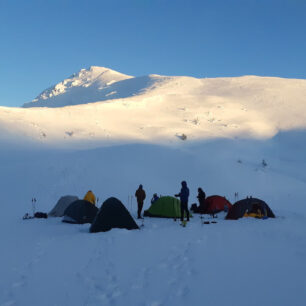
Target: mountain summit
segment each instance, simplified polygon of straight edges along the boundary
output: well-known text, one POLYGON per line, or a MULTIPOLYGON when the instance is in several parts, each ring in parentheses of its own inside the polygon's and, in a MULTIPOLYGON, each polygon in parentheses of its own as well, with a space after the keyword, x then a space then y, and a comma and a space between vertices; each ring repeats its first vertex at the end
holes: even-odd
POLYGON ((68 78, 57 84, 45 90, 32 101, 23 105, 23 107, 39 107, 43 106, 48 107, 59 107, 68 105, 85 104, 83 103, 95 102, 101 100, 109 99, 105 93, 105 89, 109 88, 109 86, 119 81, 126 80, 134 77, 123 74, 105 67, 92 66, 88 69, 82 69, 68 78))

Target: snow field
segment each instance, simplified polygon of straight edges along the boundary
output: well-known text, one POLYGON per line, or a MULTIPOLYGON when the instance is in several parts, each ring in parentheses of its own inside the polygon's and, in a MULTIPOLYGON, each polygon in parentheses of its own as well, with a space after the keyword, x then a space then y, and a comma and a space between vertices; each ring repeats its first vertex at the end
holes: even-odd
POLYGON ((298 148, 287 144, 294 138, 303 139, 303 134, 280 135, 268 141, 240 140, 220 140, 196 143, 178 147, 167 147, 144 144, 134 144, 79 151, 68 151, 2 146, 0 176, 2 192, 2 220, 0 224, 1 258, 0 305, 204 305, 300 305, 305 305, 305 277, 306 231, 305 186, 306 178, 304 169, 305 159, 298 148), (191 192, 190 205, 196 201, 196 189, 202 186, 208 195, 216 194, 223 195, 233 202, 234 192, 239 192, 239 198, 251 195, 265 199, 278 218, 265 220, 243 219, 236 221, 228 221, 219 216, 217 224, 201 225, 199 216, 195 215, 185 229, 171 219, 145 218, 142 230, 129 231, 116 229, 106 233, 89 234, 89 225, 74 225, 62 223, 60 218, 22 220, 23 213, 31 211, 31 197, 37 197, 37 210, 49 212, 62 194, 74 194, 81 197, 91 188, 100 199, 99 205, 110 196, 117 196, 136 218, 135 198, 132 206, 128 204, 128 197, 133 195, 139 184, 143 184, 148 196, 144 209, 149 208, 149 201, 153 193, 172 195, 178 192, 183 178, 187 181, 191 192), (261 162, 264 157, 268 166, 262 167, 261 162))
POLYGON ((195 305, 202 305, 204 300, 207 305, 244 305, 248 298, 248 305, 303 305, 305 297, 304 282, 305 231, 298 231, 305 228, 305 216, 301 221, 290 214, 286 219, 264 220, 245 219, 236 222, 219 219, 217 224, 201 225, 199 217, 195 216, 185 229, 180 227, 178 223, 167 219, 146 219, 144 228, 140 230, 130 231, 116 229, 104 234, 88 234, 89 226, 63 224, 58 218, 45 220, 32 220, 24 224, 20 223, 15 228, 22 228, 23 234, 16 242, 23 248, 22 263, 16 266, 12 257, 9 262, 15 267, 6 279, 5 288, 1 294, 3 305, 41 305, 42 301, 44 305, 127 305, 185 305, 191 303, 195 305), (254 290, 259 294, 250 294, 254 290), (30 241, 23 240, 30 237, 30 241))
POLYGON ((85 69, 43 92, 24 108, 0 107, 0 170, 2 218, 0 224, 1 257, 0 266, 0 305, 147 305, 152 306, 167 305, 268 305, 305 305, 306 208, 305 109, 306 81, 250 76, 231 78, 201 79, 152 75, 137 77, 128 76, 106 68, 96 66, 85 69), (196 201, 196 189, 201 186, 208 195, 222 195, 234 203, 234 194, 238 191, 240 199, 249 196, 261 198, 269 204, 278 218, 266 220, 244 219, 229 222, 220 216, 217 224, 203 225, 196 214, 184 229, 174 220, 146 218, 142 229, 133 231, 115 229, 106 233, 89 234, 89 225, 64 224, 57 218, 26 220, 21 219, 26 212, 31 212, 31 198, 37 198, 36 211, 49 212, 61 196, 69 194, 82 198, 89 188, 99 197, 99 205, 111 195, 119 198, 135 218, 136 214, 135 198, 130 200, 141 182, 147 193, 146 210, 152 194, 173 195, 179 191, 181 180, 186 180, 191 192, 189 206, 196 201), (184 134, 188 140, 182 141, 184 134))

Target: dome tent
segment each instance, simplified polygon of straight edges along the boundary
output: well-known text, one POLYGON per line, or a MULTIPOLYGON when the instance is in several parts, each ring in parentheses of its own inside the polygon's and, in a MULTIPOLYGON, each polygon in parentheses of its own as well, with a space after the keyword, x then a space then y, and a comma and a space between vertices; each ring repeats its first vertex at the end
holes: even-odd
POLYGON ((225 210, 229 210, 232 206, 232 204, 224 197, 217 195, 212 195, 214 196, 210 196, 205 199, 204 207, 198 206, 200 207, 194 207, 193 210, 195 213, 208 214, 214 214, 225 210))
MULTIPOLYGON (((177 199, 173 197, 169 196, 164 196, 162 197, 161 197, 151 205, 149 209, 144 211, 144 216, 153 217, 176 218, 180 218, 181 214, 180 207, 180 201, 177 199)), ((191 214, 190 212, 190 216, 191 218, 191 214)))
POLYGON ((110 230, 113 228, 122 228, 130 230, 135 229, 140 229, 126 208, 118 198, 111 197, 103 203, 92 224, 89 231, 92 233, 101 232, 105 232, 110 230))
POLYGON ((207 197, 205 201, 207 206, 207 212, 208 214, 222 212, 220 211, 229 210, 232 206, 232 204, 224 197, 218 195, 215 195, 207 197))
POLYGON ((64 216, 62 221, 68 223, 84 224, 85 223, 92 223, 98 211, 98 209, 96 206, 89 202, 84 200, 77 200, 69 205, 67 209, 65 211, 64 216))
POLYGON ((64 216, 64 213, 67 207, 73 202, 79 199, 78 198, 77 196, 66 195, 68 196, 63 196, 59 199, 57 203, 54 207, 48 214, 48 216, 55 217, 60 217, 64 216))
POLYGON ((228 213, 226 217, 226 219, 231 220, 236 220, 243 217, 246 212, 251 212, 255 209, 253 208, 259 209, 262 213, 264 215, 271 218, 275 218, 274 214, 268 205, 263 201, 259 199, 255 198, 247 198, 236 202, 231 208, 228 213))

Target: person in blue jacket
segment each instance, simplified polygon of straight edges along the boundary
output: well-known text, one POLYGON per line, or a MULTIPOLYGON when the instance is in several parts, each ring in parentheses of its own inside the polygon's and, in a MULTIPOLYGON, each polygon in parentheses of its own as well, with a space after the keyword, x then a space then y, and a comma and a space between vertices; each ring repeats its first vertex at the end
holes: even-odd
POLYGON ((154 192, 152 199, 151 200, 151 204, 155 203, 159 198, 157 194, 155 193, 154 192))
POLYGON ((184 219, 184 213, 186 212, 187 217, 187 221, 189 221, 189 216, 188 203, 189 193, 189 189, 187 186, 186 180, 181 182, 182 187, 180 193, 175 195, 176 197, 180 197, 181 207, 181 221, 185 220, 184 219))

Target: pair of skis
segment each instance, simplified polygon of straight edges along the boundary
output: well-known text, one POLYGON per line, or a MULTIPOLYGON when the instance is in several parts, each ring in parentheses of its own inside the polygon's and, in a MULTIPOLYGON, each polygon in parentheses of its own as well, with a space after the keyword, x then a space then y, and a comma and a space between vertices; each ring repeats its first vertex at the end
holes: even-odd
POLYGON ((202 224, 215 224, 218 222, 216 221, 206 221, 202 222, 202 224))
MULTIPOLYGON (((188 221, 186 220, 181 221, 179 224, 181 225, 179 226, 186 227, 188 221)), ((177 219, 175 216, 173 220, 174 220, 176 223, 177 219)))
POLYGON ((181 221, 180 225, 183 227, 186 227, 188 221, 186 220, 182 220, 184 221, 181 221))
MULTIPOLYGON (((201 214, 200 218, 202 226, 204 224, 208 225, 206 224, 215 224, 218 222, 214 220, 213 221, 205 220, 203 221, 204 218, 202 214, 201 214)), ((218 216, 212 215, 213 220, 214 218, 218 218, 216 217, 218 216)))

